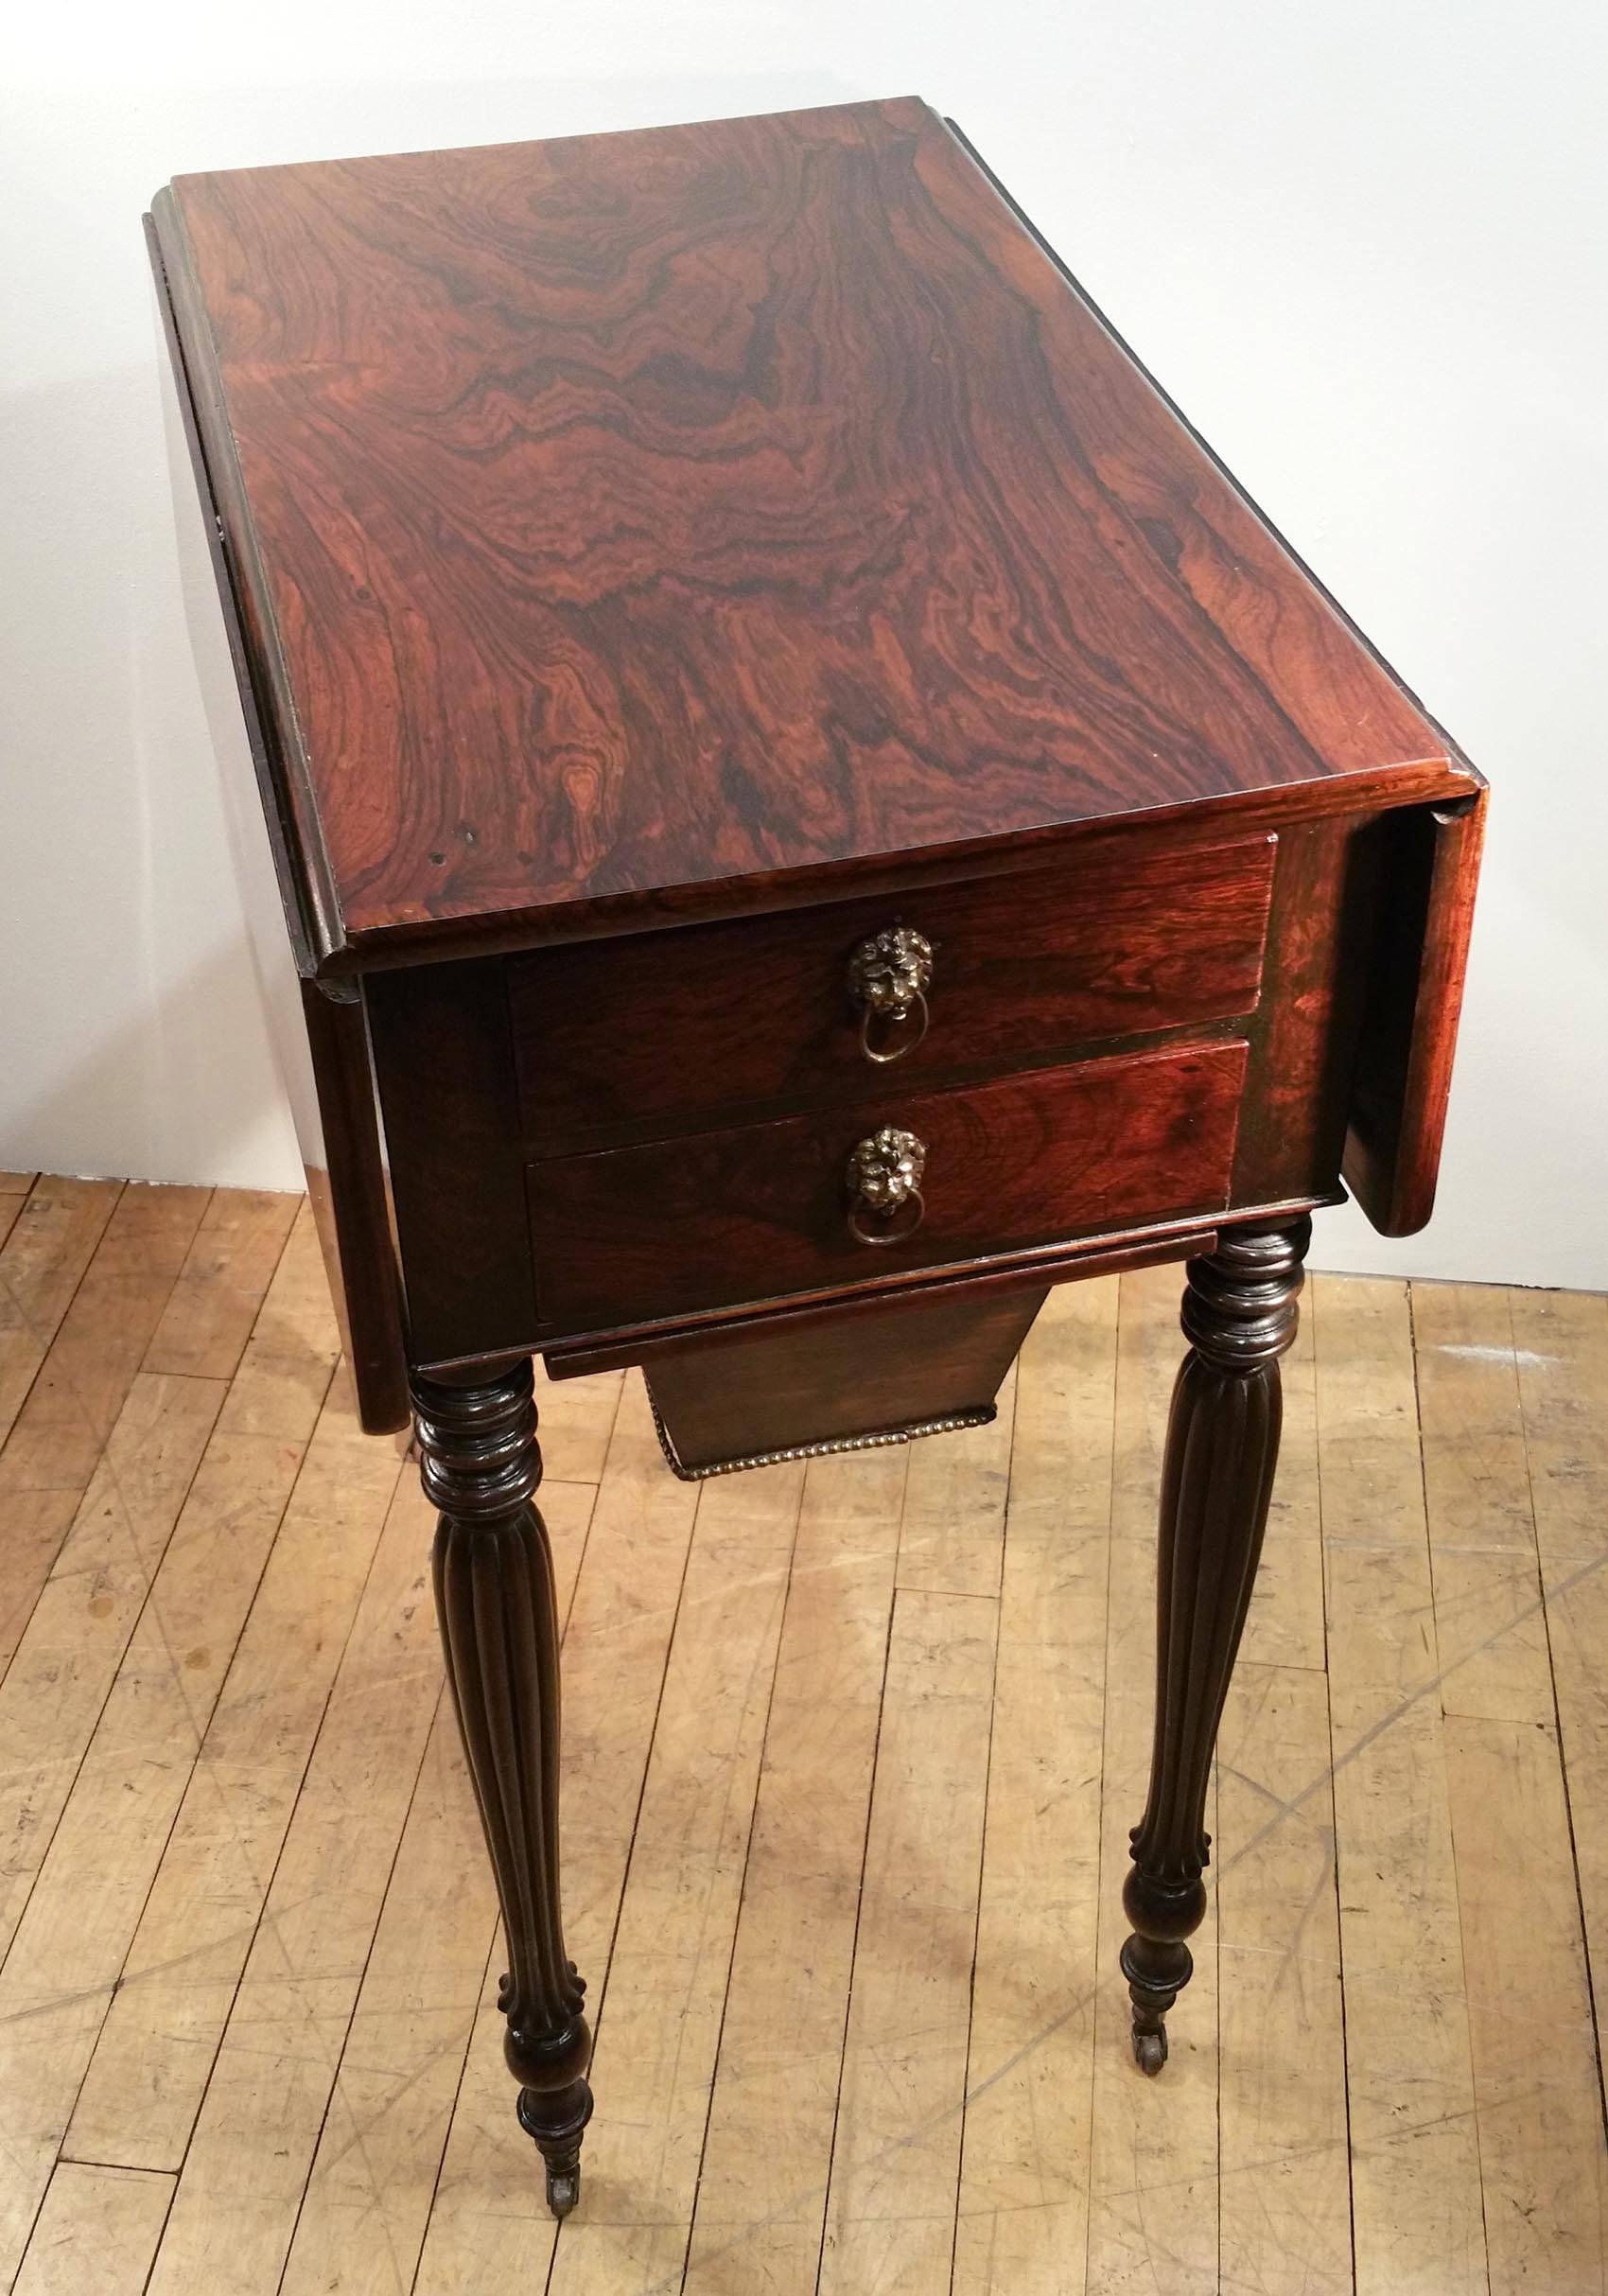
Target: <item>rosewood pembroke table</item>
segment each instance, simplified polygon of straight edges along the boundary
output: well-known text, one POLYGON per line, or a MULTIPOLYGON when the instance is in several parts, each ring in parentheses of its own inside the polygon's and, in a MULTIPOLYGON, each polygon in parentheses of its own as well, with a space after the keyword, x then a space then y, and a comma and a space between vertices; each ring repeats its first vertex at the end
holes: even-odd
MULTIPOLYGON (((235 682, 215 738, 250 750, 272 857, 263 973, 295 955, 284 1049, 366 1427, 413 1425, 431 1499, 441 1633, 507 1929, 506 2053, 557 2214, 576 2202, 590 2039, 560 1920, 557 1657, 531 1357, 556 1376, 640 1363, 673 1471, 690 1477, 979 1423, 1050 1285, 1095 1272, 1186 1259, 1185 1337, 1162 1484, 1155 1763, 1125 1893, 1135 2056, 1154 2073, 1203 1908, 1207 1771, 1264 1531, 1310 1214, 1350 1188, 1388 1235, 1423 1224, 1434 1188, 1481 830, 1484 784, 1184 424, 956 131, 911 99, 643 132, 182 178, 155 199, 149 234, 235 682)), ((215 603, 190 595, 203 673, 225 659, 215 603)))

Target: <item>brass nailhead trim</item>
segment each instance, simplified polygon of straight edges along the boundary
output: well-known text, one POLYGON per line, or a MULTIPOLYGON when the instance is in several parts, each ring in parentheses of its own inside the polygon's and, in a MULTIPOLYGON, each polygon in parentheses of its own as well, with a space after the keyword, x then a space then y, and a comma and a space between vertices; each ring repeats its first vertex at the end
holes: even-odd
POLYGON ((650 1390, 649 1398, 656 1435, 666 1461, 674 1475, 682 1481, 700 1481, 760 1466, 899 1445, 929 1436, 988 1425, 998 1416, 995 1405, 859 1435, 820 1441, 746 1455, 700 1466, 689 1466, 680 1460, 650 1390))

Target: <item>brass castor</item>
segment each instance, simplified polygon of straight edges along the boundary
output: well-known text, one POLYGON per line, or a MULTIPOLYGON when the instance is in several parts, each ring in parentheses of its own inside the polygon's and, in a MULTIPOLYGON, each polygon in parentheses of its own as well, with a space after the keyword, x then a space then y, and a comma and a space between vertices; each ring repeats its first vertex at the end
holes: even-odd
MULTIPOLYGON (((540 2127, 534 2113, 539 2101, 529 2089, 521 2089, 516 2110, 520 2126, 534 2140, 542 2153, 546 2178, 546 2199, 554 2218, 561 2220, 576 2208, 581 2191, 580 2137, 590 2112, 591 2099, 587 2092, 579 2123, 561 2133, 540 2127)), ((550 2112, 552 2100, 547 2099, 550 2112)))
POLYGON ((1168 2043, 1164 2026, 1152 2030, 1141 2029, 1136 2023, 1132 2034, 1132 2045, 1135 2061, 1141 2071, 1147 2076, 1153 2077, 1160 2072, 1167 2060, 1168 2043))
POLYGON ((578 2160, 572 2167, 561 2169, 548 2164, 546 2179, 546 2195, 549 2207, 555 2219, 562 2221, 576 2206, 580 2193, 580 2168, 578 2160))

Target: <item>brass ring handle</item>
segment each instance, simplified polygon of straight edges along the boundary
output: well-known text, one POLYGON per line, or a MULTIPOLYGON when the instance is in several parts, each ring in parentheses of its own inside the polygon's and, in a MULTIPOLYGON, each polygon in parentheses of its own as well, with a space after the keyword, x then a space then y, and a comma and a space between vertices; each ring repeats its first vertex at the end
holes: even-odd
POLYGON ((907 1241, 920 1225, 925 1212, 921 1186, 927 1152, 924 1145, 911 1130, 889 1125, 858 1143, 848 1158, 846 1178, 850 1201, 847 1222, 854 1240, 871 1247, 885 1247, 907 1241))
POLYGON ((892 1049, 879 1049, 871 1041, 871 1032, 879 1018, 876 1008, 868 1004, 863 1011, 860 1029, 860 1045, 865 1058, 877 1064, 889 1064, 902 1058, 918 1046, 928 1030, 929 1009, 925 995, 918 991, 912 1006, 887 1017, 886 1025, 890 1031, 897 1029, 901 1032, 897 1041, 889 1037, 892 1049), (912 1013, 917 1016, 917 1026, 908 1034, 912 1013))
POLYGON ((934 962, 931 942, 913 927, 896 924, 859 943, 849 961, 848 985, 851 998, 862 1007, 860 1046, 866 1060, 886 1065, 906 1056, 919 1044, 928 1030, 929 1015, 926 991, 932 984, 934 962), (881 1031, 882 1043, 873 1043, 873 1030, 881 1031))
POLYGON ((898 1227, 890 1220, 887 1226, 879 1231, 866 1227, 859 1205, 851 1208, 848 1218, 848 1230, 857 1241, 866 1246, 886 1247, 907 1241, 919 1226, 924 1215, 924 1201, 919 1188, 914 1188, 905 1201, 907 1206, 913 1207, 914 1216, 898 1227))

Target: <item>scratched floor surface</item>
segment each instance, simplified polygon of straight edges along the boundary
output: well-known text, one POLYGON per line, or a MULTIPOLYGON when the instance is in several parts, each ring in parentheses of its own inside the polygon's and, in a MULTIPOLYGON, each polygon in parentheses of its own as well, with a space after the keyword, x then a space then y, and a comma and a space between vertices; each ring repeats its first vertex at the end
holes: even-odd
POLYGON ((1140 1813, 1147 1748, 1155 1484, 1176 1338, 1177 1270, 1055 1292, 988 1431, 685 1487, 663 1471, 635 1377, 543 1388, 546 1487, 566 1614, 566 1884, 569 1940, 600 2016, 583 2208, 555 2237, 497 2043, 495 1913, 440 1682, 426 1568, 430 1523, 396 1444, 357 1435, 306 1212, 294 1199, 9 1176, 0 1201, 0 2285, 34 2296, 1174 2296, 1601 2290, 1608 2266, 1602 2100, 1591 1978, 1608 1972, 1608 1306, 1589 1296, 1319 1277, 1286 1379, 1285 1461, 1214 1787, 1214 1906, 1160 2081, 1131 2068, 1116 1960, 1127 1830, 1140 1813))

